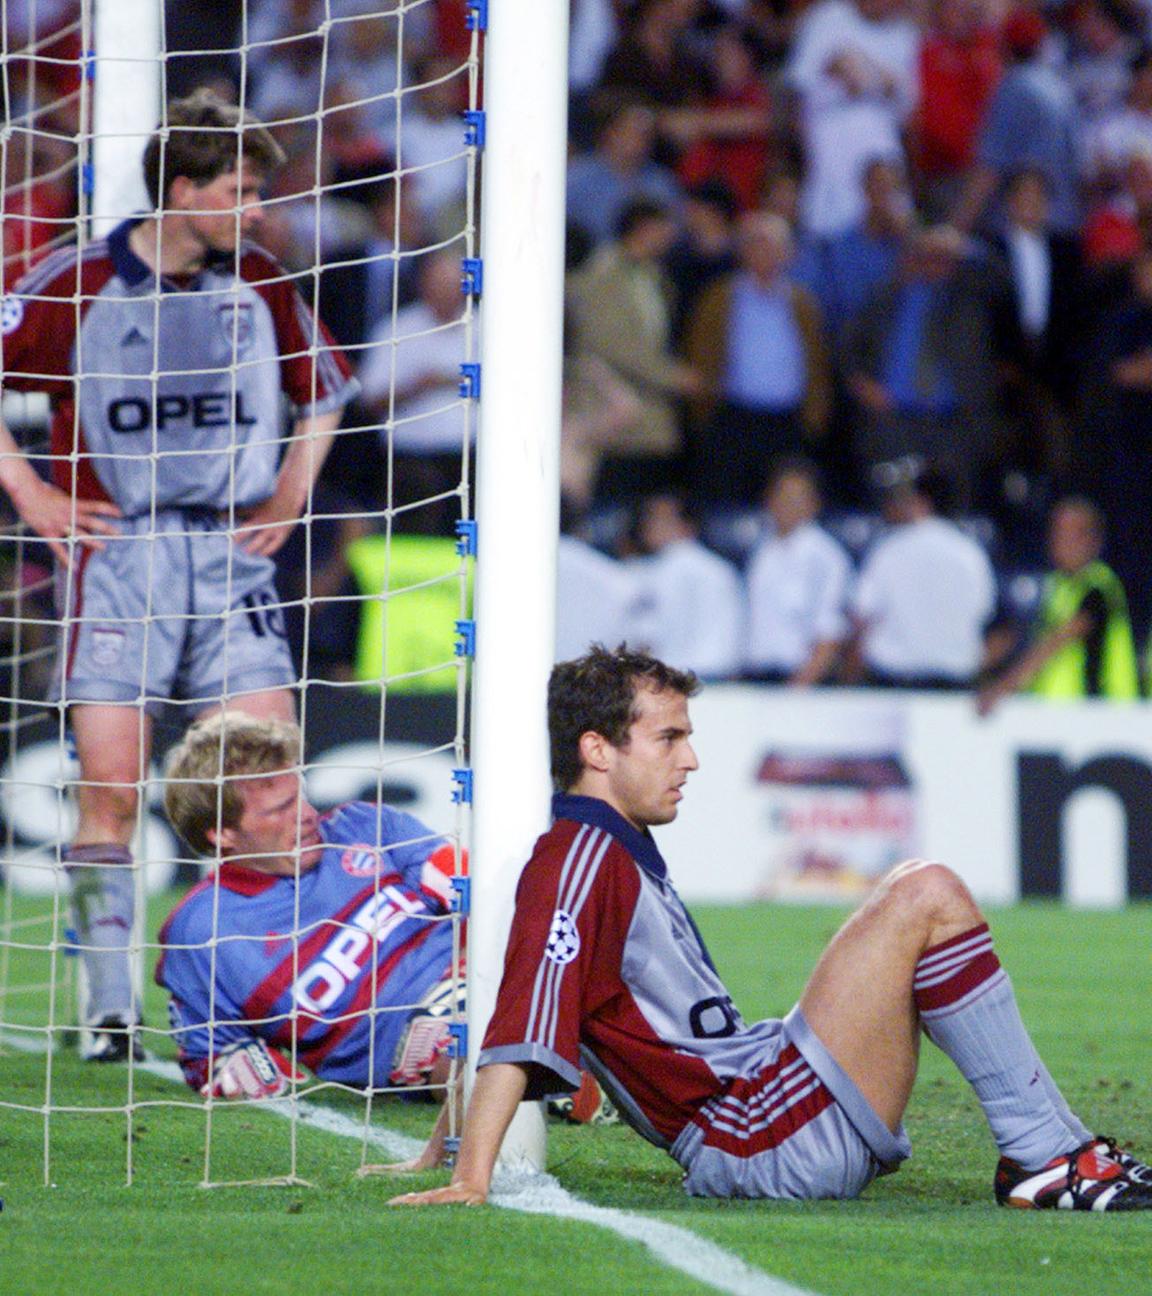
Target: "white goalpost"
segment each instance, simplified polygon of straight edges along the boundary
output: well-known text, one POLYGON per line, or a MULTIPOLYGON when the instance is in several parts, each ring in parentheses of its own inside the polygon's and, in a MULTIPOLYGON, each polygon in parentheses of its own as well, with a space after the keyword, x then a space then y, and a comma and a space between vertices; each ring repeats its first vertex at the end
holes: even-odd
MULTIPOLYGON (((445 36, 431 0, 315 0, 300 31, 276 26, 267 8, 246 0, 234 43, 205 34, 204 50, 232 68, 241 107, 255 107, 288 153, 281 180, 265 197, 266 233, 307 313, 354 306, 366 319, 340 345, 363 385, 302 508, 293 563, 282 563, 278 600, 245 613, 267 627, 293 625, 299 677, 293 689, 305 746, 299 770, 308 797, 321 809, 358 799, 399 803, 454 845, 453 977, 464 978, 462 922, 467 921, 467 1020, 454 1019, 450 1092, 468 1084, 497 992, 518 873, 549 816, 545 684, 553 658, 562 332, 568 7, 531 0, 467 0, 464 32, 445 36), (424 429, 451 425, 457 448, 455 474, 407 477, 424 429), (462 290, 452 311, 436 315, 435 266, 454 257, 462 290), (408 381, 435 354, 438 380, 408 381), (442 103, 459 89, 459 110, 446 115, 442 103)), ((81 1061, 86 936, 70 927, 67 857, 80 775, 68 737, 68 712, 49 687, 62 668, 53 644, 74 642, 85 612, 53 601, 47 551, 0 490, 0 734, 0 814, 0 1055, 11 1077, 0 1104, 38 1148, 43 1183, 82 1173, 108 1181, 192 1177, 204 1185, 307 1182, 313 1106, 361 1124, 360 1167, 376 1158, 393 1083, 356 1084, 309 1074, 269 1105, 292 1118, 273 1136, 249 1133, 239 1104, 201 1098, 183 1085, 154 970, 160 953, 159 920, 198 878, 220 895, 208 862, 192 858, 164 817, 159 759, 140 771, 132 872, 136 901, 130 949, 143 1005, 142 1054, 108 1066, 81 1061), (160 1125, 181 1156, 154 1153, 160 1125), (102 1158, 87 1145, 93 1128, 105 1131, 102 1158)), ((150 203, 141 176, 141 156, 171 97, 176 53, 168 48, 164 0, 81 0, 74 23, 38 29, 36 0, 27 0, 28 23, 3 27, 5 332, 20 273, 40 266, 53 247, 89 247, 150 203), (50 202, 71 191, 75 206, 56 215, 50 202), (43 190, 48 214, 28 213, 43 190)), ((41 477, 61 451, 47 436, 52 414, 28 370, 11 371, 1 350, 4 419, 41 477)), ((542 1109, 525 1103, 506 1140, 502 1161, 542 1169, 546 1147, 542 1109)), ((188 454, 158 435, 170 379, 157 353, 147 375, 153 484, 166 456, 188 454)), ((155 749, 161 754, 204 705, 243 706, 225 694, 157 712, 155 749)), ((316 933, 294 922, 288 966, 298 980, 316 933)), ((307 358, 315 392, 330 349, 313 324, 307 358)), ((68 303, 78 323, 91 302, 78 273, 68 303)), ((93 460, 90 448, 75 436, 65 454, 74 471, 93 460)), ((246 364, 234 326, 231 391, 246 364)), ((156 500, 141 532, 152 548, 158 533, 156 500)), ((297 1004, 286 1055, 298 1061, 297 1004)), ((354 937, 353 919, 341 916, 330 929, 354 937)), ((380 1009, 374 996, 355 1011, 374 1019, 380 1009)), ((149 592, 143 632, 159 617, 149 592)), ((236 525, 234 497, 217 510, 236 525)), ((46 382, 58 417, 61 386, 46 382)), ((212 969, 222 943, 209 936, 212 969)), ((285 446, 296 415, 284 412, 285 446)))

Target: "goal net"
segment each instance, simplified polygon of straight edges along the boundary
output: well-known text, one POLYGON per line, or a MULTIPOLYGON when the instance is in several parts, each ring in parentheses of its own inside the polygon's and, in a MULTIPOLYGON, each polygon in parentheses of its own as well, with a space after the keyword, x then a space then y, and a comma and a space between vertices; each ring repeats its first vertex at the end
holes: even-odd
POLYGON ((472 782, 465 743, 473 623, 473 446, 479 388, 477 177, 484 136, 479 79, 486 4, 409 0, 311 0, 238 6, 237 24, 194 22, 212 7, 145 0, 18 0, 3 7, 3 419, 9 433, 0 479, 0 813, 4 837, 0 902, 0 1103, 13 1141, 32 1148, 42 1181, 293 1182, 320 1175, 342 1157, 355 1166, 392 1159, 405 1148, 387 1132, 427 1133, 434 1111, 404 1103, 446 1077, 413 1054, 375 1056, 436 1020, 454 1093, 464 1049, 462 930, 472 782), (289 842, 248 846, 226 807, 224 741, 211 774, 213 850, 241 860, 233 880, 177 833, 165 811, 165 756, 197 717, 222 708, 282 716, 286 700, 304 735, 289 842), (200 1048, 204 1084, 248 1035, 264 1041, 296 1076, 279 1097, 236 1103, 189 1088, 179 1063, 200 1048), (306 897, 311 806, 322 812, 361 802, 414 816, 326 819, 345 887, 334 886, 322 922, 306 897), (205 974, 205 1009, 169 1019, 165 939, 205 974), (261 864, 293 860, 291 922, 269 921, 261 864), (205 91, 263 122, 273 145, 243 116, 191 124, 170 106, 205 91), (187 135, 224 137, 234 162, 185 176, 187 135), (448 928, 442 978, 397 975, 448 928), (109 1014, 113 999, 117 958, 129 969, 131 1002, 109 1014), (150 194, 140 164, 151 139, 161 188, 150 194), (165 928, 165 916, 183 901, 205 919, 165 928), (435 852, 442 892, 410 863, 435 852), (333 1153, 332 1129, 351 1134, 347 1153, 333 1153))

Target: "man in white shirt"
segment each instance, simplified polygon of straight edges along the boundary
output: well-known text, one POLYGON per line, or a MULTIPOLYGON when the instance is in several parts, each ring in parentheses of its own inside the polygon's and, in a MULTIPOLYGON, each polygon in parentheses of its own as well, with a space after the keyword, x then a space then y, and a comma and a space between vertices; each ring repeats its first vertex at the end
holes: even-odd
POLYGON ((704 546, 698 539, 698 528, 681 497, 673 494, 661 494, 644 497, 635 507, 632 538, 641 556, 631 558, 626 565, 636 585, 637 599, 628 641, 639 643, 678 669, 690 670, 705 679, 732 677, 739 670, 744 617, 743 595, 738 574, 731 564, 704 546))
POLYGON ((847 552, 816 523, 822 505, 816 468, 800 458, 783 462, 773 473, 763 497, 771 530, 752 553, 746 576, 749 616, 745 648, 745 677, 802 687, 820 683, 828 677, 838 658, 848 628, 845 610, 851 567, 847 552))
MULTIPOLYGON (((397 312, 394 320, 386 317, 373 330, 361 363, 362 400, 378 421, 381 449, 392 457, 392 503, 408 505, 461 490, 463 445, 475 435, 467 416, 467 402, 460 394, 460 364, 466 360, 465 299, 460 290, 460 250, 447 247, 422 260, 418 299, 397 312)), ((460 515, 455 498, 442 508, 430 503, 421 512, 426 529, 451 531, 454 516, 460 515)))
POLYGON ((875 545, 864 561, 853 600, 860 650, 869 683, 880 686, 945 689, 970 688, 984 660, 984 630, 994 614, 996 599, 995 577, 989 559, 980 545, 946 517, 952 488, 942 473, 927 468, 912 481, 894 487, 886 502, 886 514, 895 527, 875 545))
POLYGON ((636 607, 636 584, 626 564, 594 547, 583 535, 583 518, 571 502, 561 497, 561 533, 558 544, 555 661, 566 661, 584 655, 592 644, 618 645, 630 638, 635 623, 636 607))
POLYGON ((863 179, 866 162, 878 156, 903 159, 902 128, 916 104, 918 89, 919 32, 906 13, 904 0, 818 0, 799 21, 786 76, 800 97, 806 170, 801 199, 804 230, 821 238, 841 233, 858 223, 864 212, 863 179))

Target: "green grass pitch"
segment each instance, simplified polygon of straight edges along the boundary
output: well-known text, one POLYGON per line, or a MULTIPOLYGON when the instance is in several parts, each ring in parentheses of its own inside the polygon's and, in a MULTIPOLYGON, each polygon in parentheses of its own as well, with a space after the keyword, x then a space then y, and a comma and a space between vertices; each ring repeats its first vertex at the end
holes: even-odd
MULTIPOLYGON (((121 1111, 58 1110, 47 1125, 53 1187, 43 1187, 45 1116, 0 1105, 0 1292, 164 1296, 168 1293, 388 1292, 390 1296, 486 1293, 693 1293, 711 1290, 656 1262, 643 1248, 588 1225, 492 1209, 427 1213, 384 1210, 392 1192, 443 1180, 431 1174, 403 1182, 355 1178, 360 1144, 289 1123, 243 1105, 215 1111, 210 1130, 190 1091, 158 1077, 136 1073, 132 1128, 121 1111), (253 1179, 296 1170, 312 1187, 200 1189, 207 1137, 214 1179, 253 1179), (124 1183, 130 1151, 134 1183, 124 1183)), ((683 1197, 675 1164, 622 1128, 550 1128, 549 1167, 569 1191, 587 1201, 665 1219, 711 1240, 767 1272, 823 1296, 931 1293, 937 1296, 1053 1296, 1093 1289, 1119 1296, 1152 1293, 1152 1217, 1034 1214, 997 1210, 989 1192, 996 1154, 976 1103, 946 1060, 926 1044, 919 1083, 907 1118, 915 1155, 900 1173, 874 1184, 859 1202, 809 1204, 702 1202, 683 1197)), ((1037 1045, 1077 1109, 1096 1127, 1152 1154, 1152 908, 1138 905, 1117 913, 1076 913, 1046 905, 1028 905, 991 914, 999 951, 1012 975, 1037 1045)), ((696 915, 738 1004, 747 1018, 785 1012, 841 915, 827 908, 699 907, 696 915)), ((127 1102, 127 1068, 82 1067, 71 1050, 37 1057, 0 1048, 0 1102, 40 1106, 49 1080, 57 1108, 116 1108, 127 1102)), ((428 1130, 433 1108, 390 1101, 376 1106, 375 1121, 412 1136, 428 1130)), ((43 994, 9 997, 6 1020, 43 1021, 43 994)), ((42 980, 48 960, 27 952, 15 958, 12 980, 42 980)), ((153 987, 146 1010, 151 1026, 164 1023, 163 999, 153 987)), ((355 1099, 335 1093, 316 1100, 357 1114, 355 1099)), ((170 897, 155 902, 157 919, 170 897)))

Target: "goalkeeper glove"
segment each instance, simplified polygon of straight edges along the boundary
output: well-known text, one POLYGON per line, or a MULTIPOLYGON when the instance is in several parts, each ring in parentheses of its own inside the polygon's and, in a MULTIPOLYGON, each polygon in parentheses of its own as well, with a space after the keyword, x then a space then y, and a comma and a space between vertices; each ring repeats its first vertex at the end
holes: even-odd
POLYGON ((287 1089, 289 1078, 300 1080, 305 1078, 302 1073, 293 1071, 288 1060, 275 1050, 270 1050, 261 1039, 236 1042, 224 1048, 214 1057, 211 1080, 202 1086, 200 1092, 206 1097, 229 1099, 260 1099, 277 1097, 287 1089))

